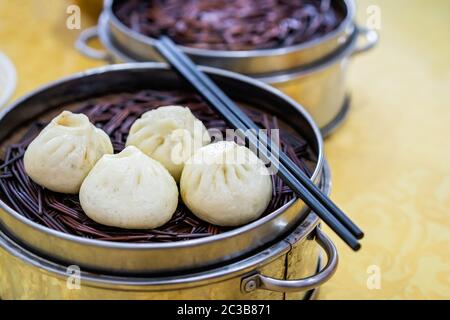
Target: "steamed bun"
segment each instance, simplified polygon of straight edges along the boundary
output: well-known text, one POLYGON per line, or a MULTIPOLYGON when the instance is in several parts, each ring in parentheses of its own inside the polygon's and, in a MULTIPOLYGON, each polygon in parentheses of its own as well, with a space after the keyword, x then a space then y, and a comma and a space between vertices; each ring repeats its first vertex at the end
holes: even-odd
POLYGON ((189 108, 178 106, 166 106, 147 112, 132 125, 126 144, 128 146, 132 145, 137 147, 147 155, 160 162, 171 174, 178 182, 179 180, 186 160, 190 158, 195 151, 206 144, 210 143, 210 137, 203 123, 192 114, 189 108))
POLYGON ((24 156, 24 163, 25 171, 31 179, 40 185, 50 190, 57 192, 75 194, 77 194, 84 179, 95 164, 104 154, 109 154, 113 153, 113 149, 110 139, 106 133, 93 125, 85 115, 81 114, 75 114, 69 111, 64 111, 51 121, 30 144, 27 149, 24 156))
POLYGON ((177 207, 178 199, 178 189, 175 181, 166 169, 158 162, 148 157, 137 148, 131 146, 124 149, 121 153, 113 155, 104 155, 98 162, 86 178, 81 187, 79 196, 81 205, 85 213, 93 220, 104 225, 130 229, 146 229, 157 228, 170 220, 177 207))
POLYGON ((258 218, 265 210, 271 200, 272 190, 272 181, 268 170, 260 159, 250 150, 233 142, 218 142, 201 148, 189 159, 184 168, 181 179, 180 186, 182 199, 188 208, 201 219, 220 226, 237 226, 245 224, 258 218))

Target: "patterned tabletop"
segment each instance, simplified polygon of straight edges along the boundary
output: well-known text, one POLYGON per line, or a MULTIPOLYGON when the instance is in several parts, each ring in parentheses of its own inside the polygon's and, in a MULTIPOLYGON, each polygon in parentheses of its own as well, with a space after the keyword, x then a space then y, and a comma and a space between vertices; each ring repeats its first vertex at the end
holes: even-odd
MULTIPOLYGON (((326 141, 326 154, 333 173, 333 197, 363 228, 367 235, 363 242, 363 250, 354 254, 333 235, 340 252, 340 265, 337 274, 321 290, 319 299, 394 299, 450 298, 450 141, 450 44, 447 33, 450 28, 450 0, 425 1, 417 0, 358 0, 358 22, 380 28, 381 43, 374 51, 354 59, 349 78, 353 97, 351 114, 342 128, 326 141)), ((73 44, 80 31, 66 28, 67 9, 72 3, 68 0, 26 0, 14 1, 0 0, 0 50, 8 55, 17 67, 18 83, 16 98, 37 86, 75 72, 102 64, 83 57, 74 50, 73 44)), ((82 15, 82 29, 94 23, 93 11, 82 15)))

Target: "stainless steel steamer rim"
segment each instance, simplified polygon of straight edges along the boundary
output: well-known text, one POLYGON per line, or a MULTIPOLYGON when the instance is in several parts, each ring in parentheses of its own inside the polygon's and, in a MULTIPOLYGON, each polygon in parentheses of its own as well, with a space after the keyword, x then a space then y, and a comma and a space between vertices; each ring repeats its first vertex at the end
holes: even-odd
MULTIPOLYGON (((16 237, 42 253, 64 261, 72 261, 84 267, 117 272, 131 271, 145 273, 184 270, 201 267, 236 258, 272 240, 287 227, 293 225, 305 215, 305 205, 299 200, 293 201, 276 211, 250 224, 222 234, 206 238, 172 243, 156 244, 134 244, 116 243, 82 238, 52 230, 31 221, 13 210, 0 200, 0 222, 16 237), (121 255, 121 259, 114 258, 121 255)), ((76 89, 93 90, 97 87, 87 80, 93 78, 105 80, 109 76, 108 89, 112 83, 120 82, 120 75, 132 82, 138 76, 145 78, 151 72, 153 76, 168 77, 172 74, 171 81, 175 81, 176 77, 165 64, 151 63, 108 66, 86 71, 42 87, 19 100, 0 114, 0 140, 2 140, 17 123, 17 117, 30 119, 43 111, 64 103, 68 103, 69 94, 82 94, 71 92, 76 89), (27 106, 31 109, 26 113, 17 111, 16 107, 27 106), (51 102, 55 105, 49 106, 51 99, 58 100, 51 102), (52 97, 52 92, 58 94, 52 97)), ((306 126, 309 133, 307 139, 312 139, 318 158, 317 166, 312 179, 317 182, 324 162, 323 147, 319 130, 310 117, 297 103, 277 90, 253 79, 230 72, 206 67, 202 69, 221 82, 239 83, 239 87, 246 86, 264 97, 266 103, 271 100, 277 101, 274 105, 280 104, 284 113, 292 112, 303 121, 302 127, 306 126)), ((252 97, 243 97, 245 101, 252 97)))
MULTIPOLYGON (((284 82, 322 70, 339 61, 344 57, 359 54, 368 51, 375 45, 378 40, 376 32, 359 26, 355 26, 347 41, 328 54, 321 57, 301 66, 294 67, 287 70, 282 70, 253 74, 240 73, 270 84, 280 82, 284 82), (360 38, 366 38, 367 44, 360 47, 356 46, 360 38)), ((156 57, 152 60, 146 59, 140 59, 127 51, 126 47, 122 47, 113 37, 109 25, 109 16, 103 13, 99 17, 97 26, 85 29, 81 33, 75 44, 77 50, 89 57, 95 59, 113 62, 121 62, 130 63, 155 61, 156 57), (98 38, 107 51, 96 49, 89 47, 89 40, 98 38)), ((223 70, 232 71, 225 68, 223 70)))
MULTIPOLYGON (((289 95, 299 102, 308 110, 322 130, 322 134, 325 136, 333 132, 343 121, 348 113, 349 99, 345 79, 350 58, 374 47, 379 39, 376 31, 356 26, 355 32, 348 38, 347 42, 329 55, 302 67, 284 71, 265 74, 260 74, 255 78, 271 85, 289 95)), ((108 18, 104 13, 99 19, 98 26, 84 30, 81 34, 76 44, 76 48, 85 55, 91 58, 103 60, 110 63, 119 62, 134 62, 141 61, 136 57, 130 56, 111 36, 109 28, 108 18), (94 38, 99 38, 106 51, 90 48, 89 41, 94 38)))
MULTIPOLYGON (((185 290, 191 288, 206 286, 213 286, 219 282, 225 282, 230 279, 237 278, 233 282, 234 288, 229 288, 237 292, 240 288, 241 294, 247 294, 259 289, 263 289, 276 292, 294 292, 310 290, 316 288, 328 280, 336 270, 338 262, 338 256, 336 248, 327 236, 316 227, 319 218, 314 214, 310 214, 293 232, 269 247, 253 255, 233 263, 202 271, 183 275, 176 274, 163 277, 154 277, 130 275, 119 276, 88 272, 81 270, 81 287, 102 288, 115 291, 125 290, 130 291, 158 292, 163 291, 185 290), (314 236, 327 255, 327 264, 320 271, 303 279, 288 280, 284 279, 274 279, 263 274, 264 266, 283 255, 293 250, 294 246, 305 241, 313 241, 314 236)), ((8 254, 33 268, 37 268, 51 278, 55 278, 64 282, 71 274, 67 272, 67 265, 62 265, 51 261, 29 251, 0 231, 0 249, 5 250, 8 254)), ((325 193, 329 194, 331 185, 328 179, 322 179, 327 182, 322 183, 321 187, 325 193)), ((323 174, 329 176, 329 168, 325 165, 323 174)), ((6 285, 0 281, 0 290, 6 285)))
POLYGON ((286 82, 310 75, 327 69, 331 66, 340 62, 345 58, 355 56, 372 48, 374 44, 373 41, 374 31, 357 26, 346 42, 330 54, 312 62, 306 65, 288 70, 278 72, 264 73, 252 77, 265 83, 271 84, 275 84, 286 82), (364 38, 367 40, 368 44, 362 46, 358 46, 358 42, 362 39, 360 38, 364 38))
MULTIPOLYGON (((268 292, 295 293, 316 289, 331 278, 337 269, 338 261, 338 256, 336 248, 328 237, 318 229, 314 229, 316 233, 316 241, 325 251, 327 255, 327 264, 322 268, 318 267, 315 273, 304 278, 291 280, 266 276, 262 270, 276 259, 282 258, 292 250, 292 244, 285 240, 278 243, 272 247, 253 256, 229 266, 189 275, 158 278, 111 276, 87 272, 80 270, 80 289, 91 291, 96 290, 90 297, 97 299, 114 298, 112 293, 119 292, 148 294, 144 297, 161 299, 161 295, 165 294, 164 298, 180 298, 180 292, 186 292, 183 298, 198 299, 198 296, 190 296, 190 290, 195 289, 202 291, 202 297, 206 299, 216 285, 225 283, 228 290, 233 292, 231 298, 252 298, 251 294, 261 289, 268 292), (98 294, 99 289, 102 294, 98 294)), ((2 260, 0 266, 9 264, 19 267, 9 270, 7 277, 0 277, 0 298, 24 298, 17 294, 19 286, 23 291, 27 290, 27 297, 41 298, 51 288, 58 299, 65 298, 65 294, 73 299, 74 295, 70 293, 67 283, 72 274, 67 271, 76 266, 64 266, 36 255, 20 245, 0 231, 0 256, 2 260), (21 281, 11 283, 11 273, 21 277, 21 281), (13 261, 17 260, 31 270, 24 273, 23 268, 13 261), (1 255, 3 250, 5 255, 1 255)))
MULTIPOLYGON (((282 48, 255 50, 237 51, 215 50, 199 49, 180 45, 179 47, 197 63, 203 65, 217 67, 241 73, 255 75, 261 73, 265 73, 286 70, 313 62, 329 54, 345 43, 350 35, 353 34, 355 28, 353 21, 355 14, 355 5, 354 0, 339 0, 339 4, 345 12, 345 17, 336 29, 329 33, 318 38, 299 44, 282 48)), ((136 55, 148 60, 160 60, 160 56, 155 52, 154 47, 155 39, 141 34, 124 25, 115 15, 113 11, 114 0, 105 0, 103 13, 108 19, 109 28, 114 38, 122 47, 127 48, 136 55)))

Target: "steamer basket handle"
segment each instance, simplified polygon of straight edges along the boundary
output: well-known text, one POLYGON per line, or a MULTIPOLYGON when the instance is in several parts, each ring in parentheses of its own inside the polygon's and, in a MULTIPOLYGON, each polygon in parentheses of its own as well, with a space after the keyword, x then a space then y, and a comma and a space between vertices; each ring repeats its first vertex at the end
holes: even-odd
POLYGON ((96 49, 90 46, 89 47, 89 42, 94 39, 98 38, 97 26, 88 28, 82 31, 79 36, 75 43, 75 47, 79 52, 88 57, 97 60, 102 60, 111 63, 112 61, 112 57, 107 51, 103 50, 96 49))
POLYGON ((364 27, 358 27, 358 37, 363 37, 365 42, 361 45, 356 47, 352 54, 352 56, 356 56, 357 55, 368 51, 375 47, 378 44, 379 40, 379 35, 377 31, 375 30, 364 27))
POLYGON ((292 292, 307 291, 318 287, 330 279, 336 271, 338 263, 338 255, 337 250, 333 242, 318 228, 316 230, 316 240, 321 247, 323 248, 327 255, 328 259, 326 266, 318 273, 310 277, 298 280, 281 280, 272 278, 259 274, 254 274, 242 280, 241 285, 241 289, 244 293, 248 293, 258 289, 268 290, 278 292, 292 292))

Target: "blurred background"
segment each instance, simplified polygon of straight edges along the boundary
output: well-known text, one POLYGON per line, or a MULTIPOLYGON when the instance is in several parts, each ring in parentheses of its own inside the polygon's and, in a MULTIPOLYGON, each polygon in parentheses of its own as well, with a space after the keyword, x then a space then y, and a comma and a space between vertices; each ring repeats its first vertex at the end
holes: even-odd
MULTIPOLYGON (((326 154, 332 169, 333 179, 332 198, 345 209, 366 232, 362 251, 353 253, 334 236, 340 252, 340 266, 335 276, 321 290, 319 299, 450 299, 450 291, 450 43, 447 38, 450 27, 450 0, 358 0, 358 22, 363 25, 368 21, 370 8, 379 8, 381 13, 380 28, 381 41, 377 49, 353 60, 350 73, 350 84, 353 100, 350 116, 341 128, 326 141, 326 154), (367 284, 375 273, 380 274, 381 286, 374 288, 367 284)), ((95 25, 102 1, 48 0, 0 0, 0 51, 7 55, 17 70, 17 85, 12 98, 17 98, 40 85, 67 75, 104 64, 84 57, 73 48, 80 31, 66 29, 67 7, 72 4, 81 6, 81 29, 95 25)), ((4 90, 7 84, 0 81, 4 90)))

